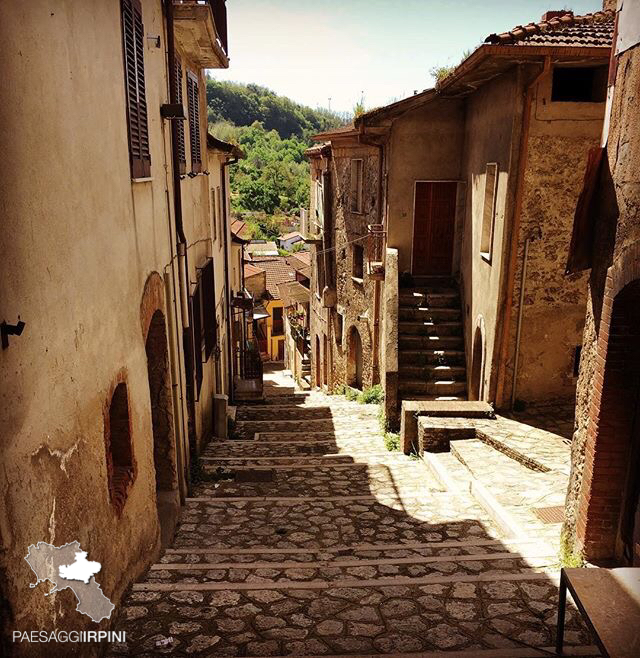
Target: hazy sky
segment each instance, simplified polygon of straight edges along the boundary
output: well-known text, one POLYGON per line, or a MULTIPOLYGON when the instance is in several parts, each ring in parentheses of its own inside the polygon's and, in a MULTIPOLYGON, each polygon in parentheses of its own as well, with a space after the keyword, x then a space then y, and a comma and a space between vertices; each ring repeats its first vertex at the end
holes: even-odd
POLYGON ((331 109, 350 112, 363 92, 366 107, 376 107, 431 86, 433 82, 429 71, 433 66, 457 63, 466 49, 474 49, 491 33, 506 31, 517 25, 539 20, 545 10, 571 8, 577 15, 602 8, 599 0, 492 0, 227 0, 230 61, 230 69, 210 71, 213 78, 257 83, 304 104, 327 107, 331 97, 331 109))

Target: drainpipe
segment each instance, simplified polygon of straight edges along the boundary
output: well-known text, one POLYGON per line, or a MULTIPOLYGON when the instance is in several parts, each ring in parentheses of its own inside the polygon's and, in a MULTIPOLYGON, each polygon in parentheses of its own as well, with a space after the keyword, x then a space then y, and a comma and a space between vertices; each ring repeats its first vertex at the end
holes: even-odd
MULTIPOLYGON (((185 373, 187 389, 188 427, 188 437, 191 466, 195 465, 196 453, 195 424, 194 365, 194 355, 192 335, 189 329, 189 310, 187 277, 189 273, 187 251, 187 242, 183 227, 180 169, 178 142, 178 133, 176 121, 171 120, 171 144, 174 211, 176 229, 178 260, 183 347, 185 360, 185 373)), ((175 73, 175 44, 173 10, 173 0, 164 0, 167 36, 167 59, 170 103, 177 103, 177 89, 175 73)), ((187 487, 191 492, 191 476, 190 469, 187 473, 187 487)))
POLYGON ((502 321, 502 331, 498 367, 495 401, 498 408, 502 407, 506 370, 506 365, 509 340, 514 283, 517 258, 518 242, 524 187, 524 178, 528 156, 528 141, 533 94, 537 85, 549 72, 551 68, 551 57, 547 54, 544 59, 542 71, 527 85, 523 111, 523 123, 519 146, 519 157, 514 205, 514 213, 507 273, 506 297, 502 321))
POLYGON ((233 378, 234 365, 232 350, 231 315, 232 311, 229 280, 230 275, 229 258, 230 245, 229 247, 227 226, 229 225, 229 217, 227 211, 227 200, 226 167, 239 162, 237 157, 225 161, 220 167, 221 177, 222 208, 225 221, 224 242, 225 278, 225 295, 227 306, 226 312, 227 350, 227 360, 228 364, 227 373, 227 387, 229 400, 232 405, 234 401, 233 378))
POLYGON ((522 277, 519 301, 514 362, 514 372, 512 381, 511 400, 511 408, 513 408, 516 396, 517 380, 522 321, 523 317, 525 291, 527 272, 527 264, 529 247, 530 243, 542 237, 542 232, 540 227, 536 227, 527 237, 525 240, 522 267, 522 277))

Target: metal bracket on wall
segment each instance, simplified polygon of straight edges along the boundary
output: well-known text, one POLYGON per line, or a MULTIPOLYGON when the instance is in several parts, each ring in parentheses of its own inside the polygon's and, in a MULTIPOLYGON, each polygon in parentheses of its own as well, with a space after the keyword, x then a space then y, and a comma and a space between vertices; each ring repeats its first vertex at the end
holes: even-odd
POLYGON ((2 348, 5 349, 9 347, 9 335, 21 336, 25 326, 25 322, 21 321, 18 315, 18 322, 14 325, 9 324, 4 320, 0 325, 0 332, 1 338, 2 348))

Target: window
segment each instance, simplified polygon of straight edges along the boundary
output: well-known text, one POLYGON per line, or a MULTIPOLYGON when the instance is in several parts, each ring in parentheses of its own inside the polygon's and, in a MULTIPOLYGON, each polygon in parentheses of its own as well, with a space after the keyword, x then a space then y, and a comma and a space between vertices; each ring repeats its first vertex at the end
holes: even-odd
POLYGON ((131 174, 132 178, 141 178, 150 176, 150 154, 143 53, 145 40, 144 27, 142 21, 142 12, 140 0, 121 0, 121 7, 125 77, 125 89, 127 108, 127 116, 129 151, 131 174))
POLYGON ((322 251, 318 250, 316 252, 316 289, 318 296, 322 296, 325 285, 324 259, 324 255, 322 251))
POLYGON ((217 239, 217 203, 215 191, 215 188, 211 188, 210 192, 210 196, 212 217, 212 236, 214 241, 218 240, 217 239))
POLYGON ((495 213, 497 183, 498 165, 495 163, 488 163, 486 166, 485 178, 484 199, 480 248, 481 253, 486 259, 491 260, 495 213))
POLYGON ((194 371, 196 387, 196 395, 199 396, 203 377, 203 363, 207 362, 213 352, 217 340, 214 291, 215 289, 214 280, 213 259, 208 259, 205 265, 198 269, 198 282, 191 298, 191 328, 194 356, 194 371))
POLYGON ((364 249, 362 245, 358 244, 352 244, 352 277, 362 280, 364 272, 364 249))
POLYGON ((198 79, 192 72, 187 72, 187 94, 190 144, 191 166, 192 172, 197 173, 202 170, 200 127, 199 102, 199 94, 198 79))
POLYGON ((131 438, 127 384, 121 381, 116 387, 113 393, 105 420, 105 434, 108 488, 111 503, 118 514, 122 512, 127 496, 130 485, 133 481, 134 475, 133 455, 131 438))
POLYGON ((606 101, 608 68, 604 66, 598 67, 554 67, 552 79, 552 91, 551 98, 552 102, 602 102, 606 101))
POLYGON ((582 345, 576 346, 574 351, 573 368, 573 376, 578 378, 579 374, 580 362, 582 349, 582 345))
POLYGON ((220 185, 216 189, 217 209, 217 213, 219 220, 219 231, 220 239, 222 240, 226 229, 225 220, 221 199, 221 194, 220 185))
MULTIPOLYGON (((185 137, 184 124, 184 120, 177 120, 178 151, 179 165, 180 174, 185 174, 186 168, 185 137)), ((181 59, 176 56, 175 63, 176 88, 177 102, 182 105, 183 101, 183 88, 182 83, 183 81, 181 59)))
POLYGON ((363 179, 363 159, 351 159, 351 176, 350 199, 351 212, 362 213, 363 179))
POLYGON ((335 338, 336 344, 340 345, 342 342, 344 323, 344 318, 341 312, 335 312, 335 338))
POLYGON ((275 307, 273 310, 273 323, 272 334, 275 336, 279 336, 283 335, 284 331, 283 322, 283 307, 275 307))

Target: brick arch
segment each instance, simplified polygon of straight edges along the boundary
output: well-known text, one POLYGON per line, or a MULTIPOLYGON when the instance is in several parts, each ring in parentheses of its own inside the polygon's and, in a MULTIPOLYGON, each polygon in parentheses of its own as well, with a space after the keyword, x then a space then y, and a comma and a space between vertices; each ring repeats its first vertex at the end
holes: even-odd
POLYGON ((140 305, 140 320, 143 339, 146 341, 153 316, 155 312, 159 310, 165 315, 165 300, 164 283, 161 275, 155 271, 148 275, 146 280, 140 305))
POLYGON ((625 250, 607 271, 597 345, 596 368, 593 381, 593 393, 590 404, 584 467, 577 522, 578 542, 587 559, 615 558, 624 562, 625 537, 628 544, 628 529, 623 526, 629 523, 628 498, 638 481, 629 476, 629 464, 638 448, 639 437, 634 435, 633 416, 638 400, 640 361, 640 242, 636 242, 625 250))

